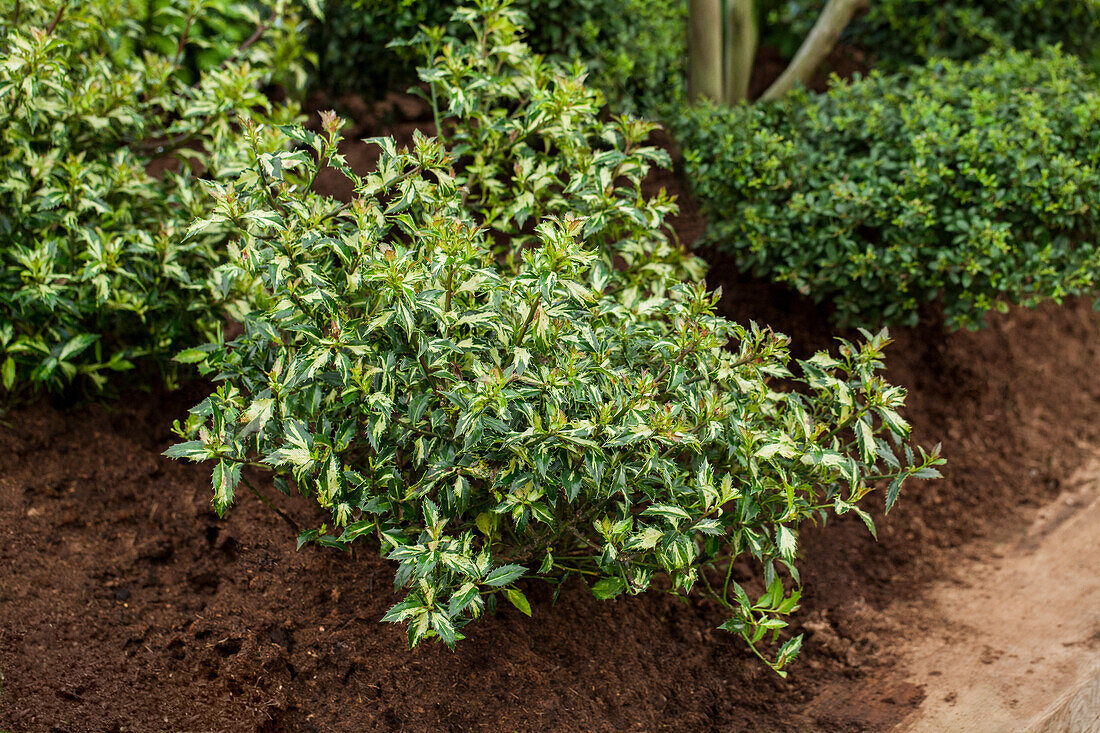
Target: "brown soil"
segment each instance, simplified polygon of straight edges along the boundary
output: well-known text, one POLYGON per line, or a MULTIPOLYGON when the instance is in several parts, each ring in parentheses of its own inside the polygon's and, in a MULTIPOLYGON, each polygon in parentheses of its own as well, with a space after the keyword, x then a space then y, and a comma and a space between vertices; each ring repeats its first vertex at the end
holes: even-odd
MULTIPOLYGON (((932 580, 976 553, 981 542, 1018 531, 1100 440, 1100 316, 1083 301, 992 317, 990 326, 979 333, 947 333, 935 322, 896 331, 887 376, 910 389, 907 413, 919 442, 944 442, 948 477, 910 486, 888 520, 880 518, 877 544, 856 519, 805 531, 802 571, 807 590, 795 623, 807 633, 803 653, 784 682, 749 656, 738 641, 718 630, 721 610, 703 599, 684 604, 656 594, 599 603, 581 585, 568 586, 554 606, 544 588, 530 586, 534 620, 509 608, 475 625, 455 653, 433 644, 408 652, 402 629, 378 621, 393 601, 391 567, 365 548, 351 554, 309 547, 297 553, 285 524, 248 496, 222 521, 211 512, 207 469, 177 464, 158 455, 172 442, 170 423, 202 396, 202 384, 172 395, 134 393, 114 404, 63 409, 44 402, 9 413, 0 434, 0 731, 209 731, 274 732, 534 730, 563 731, 676 730, 694 731, 887 730, 915 708, 923 694, 896 665, 893 639, 919 633, 913 619, 897 612, 899 598, 918 602, 932 580)), ((797 356, 829 345, 834 332, 819 308, 786 290, 742 275, 720 255, 704 252, 713 265, 709 282, 723 287, 722 310, 733 319, 762 321, 792 336, 797 356)), ((393 114, 362 125, 406 139, 419 120, 395 102, 393 114)), ((698 237, 702 224, 689 198, 675 228, 686 243, 698 237)), ((352 165, 369 166, 370 152, 349 144, 352 165)), ((680 189, 668 173, 652 183, 680 189)), ((304 519, 311 509, 299 502, 290 509, 304 519)))
MULTIPOLYGON (((839 44, 831 50, 825 61, 815 73, 806 86, 814 92, 823 92, 829 87, 831 75, 835 74, 843 79, 849 79, 857 74, 866 75, 872 66, 865 52, 860 49, 844 44, 839 44)), ((790 59, 783 56, 775 47, 765 45, 760 47, 757 53, 749 85, 749 99, 757 99, 786 68, 790 59)))

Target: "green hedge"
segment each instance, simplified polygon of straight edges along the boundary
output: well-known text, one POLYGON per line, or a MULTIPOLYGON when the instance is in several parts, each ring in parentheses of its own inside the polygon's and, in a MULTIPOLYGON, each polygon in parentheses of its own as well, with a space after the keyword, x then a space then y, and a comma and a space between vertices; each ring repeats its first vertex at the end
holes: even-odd
POLYGON ((916 322, 921 305, 940 298, 950 325, 976 327, 987 310, 1097 291, 1100 269, 1100 173, 1100 101, 1096 78, 1073 57, 1051 48, 1039 56, 1017 51, 993 52, 967 64, 939 60, 903 76, 872 75, 866 79, 839 85, 823 96, 798 92, 777 103, 726 109, 702 107, 689 111, 679 124, 687 172, 710 222, 709 241, 737 255, 742 266, 821 299, 832 299, 840 323, 916 322))
MULTIPOLYGON (((1038 50, 1048 45, 1061 44, 1065 50, 1081 56, 1094 63, 1100 58, 1100 0, 875 0, 862 18, 853 23, 846 35, 852 43, 870 52, 880 67, 898 68, 906 64, 920 63, 934 56, 945 56, 959 60, 972 59, 990 49, 1007 48, 1038 50)), ((787 1, 778 18, 802 36, 813 23, 825 0, 787 1)))
MULTIPOLYGON (((617 111, 654 113, 678 97, 681 90, 686 49, 686 2, 660 2, 656 0, 517 0, 512 5, 528 14, 530 34, 527 41, 534 51, 560 60, 581 58, 590 69, 592 84, 602 90, 617 111)), ((416 51, 408 47, 386 48, 391 41, 415 37, 420 25, 443 25, 458 6, 474 4, 457 0, 330 0, 325 7, 325 22, 313 25, 308 43, 318 55, 319 82, 334 92, 379 96, 394 88, 401 89, 416 80, 415 68, 425 62, 416 51)))

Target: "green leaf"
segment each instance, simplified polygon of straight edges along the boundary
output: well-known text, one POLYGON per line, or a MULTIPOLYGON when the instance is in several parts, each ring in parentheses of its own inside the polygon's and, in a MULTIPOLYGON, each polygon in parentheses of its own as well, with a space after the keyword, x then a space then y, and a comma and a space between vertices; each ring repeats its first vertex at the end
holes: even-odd
POLYGON ((100 336, 93 334, 81 334, 69 340, 62 348, 58 356, 58 361, 65 361, 73 357, 78 355, 98 340, 100 336))
POLYGON ((783 614, 790 614, 798 605, 801 598, 801 592, 796 590, 789 596, 780 601, 776 607, 776 613, 783 614))
POLYGON ((187 229, 183 237, 184 241, 190 239, 199 233, 213 225, 217 220, 214 218, 200 218, 192 222, 187 229))
POLYGON ((868 464, 872 464, 875 460, 877 448, 875 442, 872 428, 869 421, 866 417, 860 417, 855 424, 855 432, 860 455, 863 461, 868 464))
POLYGON ((777 529, 777 534, 776 536, 778 548, 781 556, 788 560, 793 560, 797 547, 797 537, 794 531, 783 525, 779 525, 777 529))
POLYGON ((495 520, 493 515, 488 512, 483 512, 478 514, 475 520, 475 524, 484 536, 489 537, 492 533, 495 520))
POLYGON ((212 475, 212 484, 214 491, 214 507, 219 516, 223 515, 226 508, 232 503, 236 486, 240 479, 241 467, 239 463, 230 463, 221 459, 215 466, 212 475))
POLYGON ((592 587, 593 594, 597 599, 604 600, 614 598, 624 592, 626 588, 626 581, 619 577, 609 577, 597 581, 592 587))
POLYGON ((908 437, 910 430, 909 424, 895 411, 884 407, 880 407, 875 409, 882 419, 887 428, 893 433, 903 437, 908 437))
POLYGON ((775 666, 781 668, 785 666, 796 657, 801 649, 803 639, 803 635, 799 634, 783 644, 777 654, 775 666))
POLYGON ((526 568, 518 565, 505 565, 495 569, 487 575, 483 581, 485 584, 496 587, 504 586, 516 580, 526 572, 526 568))
POLYGON ((643 516, 659 516, 666 519, 675 526, 680 521, 690 519, 690 515, 683 509, 677 506, 669 505, 656 505, 646 508, 642 513, 643 516))
POLYGON ((465 583, 451 598, 449 603, 448 610, 449 615, 453 618, 457 617, 471 605, 480 599, 480 595, 476 586, 474 583, 465 583))
POLYGON ((2 370, 2 383, 5 389, 11 390, 14 385, 16 376, 16 365, 14 359, 9 356, 4 362, 2 370))
POLYGON ((893 507, 900 493, 900 490, 904 482, 904 475, 893 479, 889 485, 886 497, 886 506, 885 511, 888 513, 893 507))
POLYGON ((254 401, 245 412, 243 416, 246 425, 242 432, 248 434, 262 430, 271 418, 273 413, 275 401, 271 398, 262 398, 254 401))
POLYGON ((272 480, 275 488, 282 494, 286 496, 291 496, 290 486, 286 478, 282 476, 274 476, 272 480))
POLYGON ((174 444, 161 454, 167 457, 177 459, 201 460, 208 457, 209 452, 204 443, 198 440, 174 444))
POLYGON ((419 613, 413 617, 412 623, 409 623, 407 631, 410 648, 414 648, 423 640, 429 629, 429 625, 431 621, 431 615, 427 609, 421 609, 419 613))
POLYGON ((424 610, 422 604, 416 599, 408 598, 395 605, 383 616, 382 621, 395 623, 403 621, 411 617, 424 610))
POLYGON ((321 533, 318 529, 312 528, 300 532, 297 538, 296 549, 300 551, 302 547, 311 542, 315 541, 319 538, 321 533))
POLYGON ((522 375, 530 362, 531 358, 531 354, 526 348, 520 347, 516 347, 514 350, 514 360, 515 370, 517 375, 522 375))
POLYGON ((929 479, 942 478, 942 473, 937 469, 931 466, 926 466, 918 469, 912 473, 912 476, 919 479, 929 479))
POLYGON ((509 602, 527 616, 530 617, 532 613, 530 605, 527 599, 522 592, 514 588, 506 588, 504 591, 505 595, 509 602))
POLYGON ((747 624, 741 617, 733 617, 723 622, 719 627, 720 629, 736 635, 744 636, 747 629, 747 624))
POLYGON ((375 520, 363 520, 357 522, 349 523, 345 528, 339 539, 342 542, 349 542, 362 535, 372 533, 376 526, 375 520))
POLYGON ((173 357, 173 361, 181 363, 190 364, 198 363, 203 361, 208 357, 209 353, 207 349, 201 348, 192 348, 181 351, 173 357))
POLYGON ((455 630, 450 618, 444 614, 439 612, 430 614, 430 621, 432 629, 439 635, 441 639, 448 647, 453 649, 456 641, 455 634, 455 630))
POLYGON ((646 527, 627 541, 627 549, 632 550, 644 550, 653 549, 662 538, 664 533, 653 527, 646 527))

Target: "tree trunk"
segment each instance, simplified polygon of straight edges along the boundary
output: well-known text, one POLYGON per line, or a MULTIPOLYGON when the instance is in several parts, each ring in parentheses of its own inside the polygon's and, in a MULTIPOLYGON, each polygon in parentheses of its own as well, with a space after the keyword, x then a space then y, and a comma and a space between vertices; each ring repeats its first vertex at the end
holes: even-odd
POLYGON ((690 0, 689 7, 689 86, 690 96, 694 99, 704 96, 716 100, 721 100, 723 92, 722 19, 722 0, 690 0))
POLYGON ((760 97, 760 101, 771 101, 779 98, 788 92, 798 83, 807 84, 820 64, 835 46, 840 34, 847 26, 855 14, 869 5, 869 0, 829 0, 815 24, 803 42, 794 58, 784 72, 760 97))
POLYGON ((724 89, 723 102, 736 103, 747 99, 759 36, 755 10, 755 0, 727 0, 725 29, 726 35, 724 67, 724 89))

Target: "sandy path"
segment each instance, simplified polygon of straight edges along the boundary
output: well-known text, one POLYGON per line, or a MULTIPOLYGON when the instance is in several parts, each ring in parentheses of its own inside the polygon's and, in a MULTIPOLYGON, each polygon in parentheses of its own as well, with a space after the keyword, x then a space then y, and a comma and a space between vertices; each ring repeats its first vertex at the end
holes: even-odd
POLYGON ((905 733, 1035 731, 1045 733, 1094 733, 1100 730, 1100 463, 1099 459, 1077 475, 1059 499, 1042 510, 1026 534, 992 549, 993 562, 969 562, 960 568, 957 581, 943 584, 930 594, 926 635, 902 651, 912 683, 922 686, 926 696, 920 707, 897 728, 905 733))

